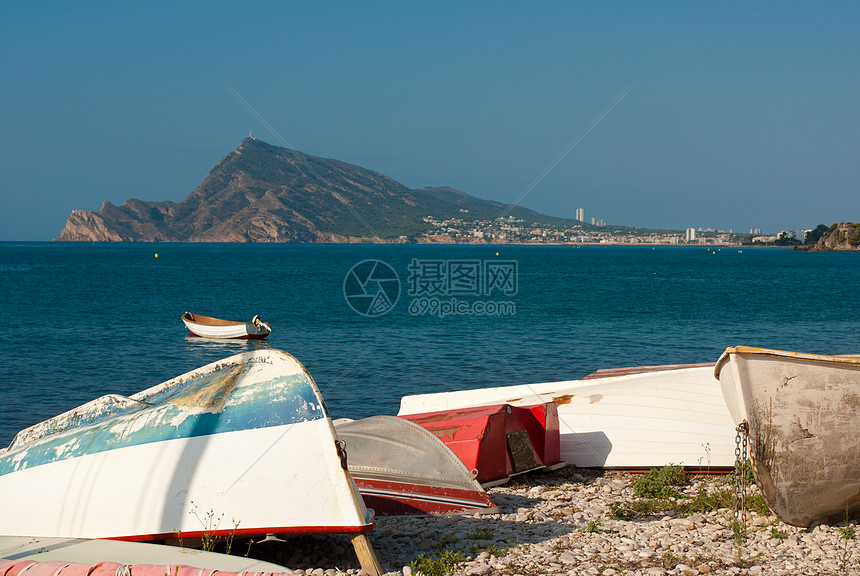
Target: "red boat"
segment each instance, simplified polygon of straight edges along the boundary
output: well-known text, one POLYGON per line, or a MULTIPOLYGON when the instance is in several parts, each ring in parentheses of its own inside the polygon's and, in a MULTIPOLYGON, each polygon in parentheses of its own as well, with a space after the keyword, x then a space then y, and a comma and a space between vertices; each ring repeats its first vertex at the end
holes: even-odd
POLYGON ((521 407, 503 404, 399 416, 415 423, 432 432, 445 443, 476 476, 481 484, 497 484, 513 475, 561 464, 558 411, 554 401, 541 404, 521 407))

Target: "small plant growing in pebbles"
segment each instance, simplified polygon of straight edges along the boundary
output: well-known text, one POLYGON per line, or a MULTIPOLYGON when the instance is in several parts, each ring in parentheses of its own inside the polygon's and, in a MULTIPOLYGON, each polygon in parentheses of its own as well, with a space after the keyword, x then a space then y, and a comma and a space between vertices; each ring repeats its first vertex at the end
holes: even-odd
POLYGON ((601 524, 602 524, 601 520, 597 519, 595 520, 590 520, 587 524, 583 531, 585 533, 602 533, 601 524))
POLYGON ((455 544, 459 542, 461 539, 453 535, 449 535, 444 538, 434 544, 433 543, 433 548, 437 550, 444 550, 447 546, 455 544))
POLYGON ((855 526, 849 523, 849 506, 846 500, 846 527, 839 527, 840 536, 844 541, 844 547, 840 555, 840 562, 841 572, 845 573, 849 562, 854 553, 849 550, 849 542, 854 539, 856 530, 855 531, 855 526))
POLYGON ((667 570, 672 570, 679 564, 684 563, 685 559, 674 554, 674 553, 670 551, 664 553, 661 558, 661 562, 663 567, 667 570))
POLYGON ((493 537, 494 531, 486 528, 476 528, 464 536, 468 539, 477 540, 487 540, 493 537))
POLYGON ((780 531, 775 527, 771 527, 769 539, 774 539, 784 539, 783 540, 788 538, 788 533, 785 531, 780 531))
MULTIPOLYGON (((233 529, 227 537, 225 538, 216 533, 224 516, 223 512, 216 518, 214 510, 210 509, 201 516, 198 510, 197 504, 191 501, 192 507, 189 513, 197 518, 204 530, 202 537, 202 549, 205 551, 214 551, 219 542, 225 541, 225 549, 224 553, 229 554, 232 552, 232 545, 237 530, 240 523, 233 519, 233 529)), ((181 545, 181 533, 177 532, 180 538, 180 547, 181 545)))
POLYGON ((447 576, 452 574, 458 564, 462 563, 465 559, 461 553, 448 550, 444 550, 438 558, 432 558, 422 554, 410 563, 413 572, 419 572, 425 576, 447 576))
POLYGON ((681 466, 675 465, 671 465, 658 468, 653 468, 647 473, 636 478, 633 482, 634 495, 641 498, 673 498, 678 496, 678 490, 674 487, 686 484, 688 480, 686 474, 681 466))
POLYGON ((733 538, 736 547, 737 555, 737 561, 738 565, 743 566, 745 565, 746 561, 744 557, 744 547, 747 535, 747 528, 744 523, 737 519, 733 519, 731 523, 733 538))
POLYGON ((667 499, 642 499, 644 500, 622 501, 611 502, 608 507, 612 517, 624 520, 631 520, 637 518, 653 515, 664 511, 673 509, 676 504, 667 499))

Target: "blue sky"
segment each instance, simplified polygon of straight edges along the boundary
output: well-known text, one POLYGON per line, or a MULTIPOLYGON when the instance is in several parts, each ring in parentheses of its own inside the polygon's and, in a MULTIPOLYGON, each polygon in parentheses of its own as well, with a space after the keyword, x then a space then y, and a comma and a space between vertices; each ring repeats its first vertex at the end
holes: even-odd
POLYGON ((0 19, 0 240, 48 240, 58 235, 72 209, 97 210, 105 199, 118 205, 130 198, 179 201, 198 186, 210 168, 249 134, 282 145, 229 90, 236 90, 294 149, 375 169, 411 187, 452 186, 482 198, 511 202, 627 88, 634 87, 519 203, 555 216, 574 217, 576 207, 611 224, 650 227, 779 231, 860 218, 860 113, 856 99, 860 89, 860 3, 540 2, 528 3, 292 2, 4 2, 0 19))

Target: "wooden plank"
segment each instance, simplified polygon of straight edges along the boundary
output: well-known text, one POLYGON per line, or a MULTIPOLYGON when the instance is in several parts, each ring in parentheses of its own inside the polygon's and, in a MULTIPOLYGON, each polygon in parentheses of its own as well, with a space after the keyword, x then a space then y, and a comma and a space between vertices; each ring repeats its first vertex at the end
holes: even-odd
POLYGON ((350 537, 357 556, 363 571, 370 576, 380 576, 384 573, 378 559, 366 534, 357 534, 350 537))

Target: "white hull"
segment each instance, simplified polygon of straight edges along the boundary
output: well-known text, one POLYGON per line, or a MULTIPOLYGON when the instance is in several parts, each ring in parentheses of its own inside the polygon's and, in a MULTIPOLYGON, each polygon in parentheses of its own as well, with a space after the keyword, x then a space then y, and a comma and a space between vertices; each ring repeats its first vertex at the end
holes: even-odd
MULTIPOLYGON (((111 562, 129 566, 142 564, 149 565, 185 566, 222 572, 261 572, 293 574, 290 570, 282 566, 254 559, 187 548, 135 542, 126 542, 98 539, 80 539, 7 536, 0 536, 0 559, 14 558, 16 562, 32 561, 41 562, 59 562, 91 565, 102 562, 111 562)), ((164 571, 174 574, 175 569, 164 571)), ((57 565, 50 572, 56 572, 57 565)))
POLYGON ((260 321, 254 322, 235 322, 186 313, 182 317, 182 321, 190 332, 198 337, 218 339, 263 339, 271 332, 269 325, 260 321), (200 319, 197 323, 191 319, 200 319))
POLYGON ((332 528, 360 530, 368 521, 357 503, 350 478, 341 469, 337 457, 325 458, 325 454, 334 450, 327 420, 309 422, 138 445, 51 463, 0 477, 2 510, 0 533, 52 537, 154 539, 199 534, 207 527, 191 512, 195 505, 201 519, 211 510, 216 516, 224 515, 220 529, 230 531, 238 521, 238 533, 328 531, 332 528))
POLYGON ((199 536, 207 532, 242 535, 299 532, 361 532, 369 529, 371 520, 356 487, 336 452, 334 427, 326 415, 317 389, 299 361, 280 351, 266 350, 241 354, 207 366, 118 402, 112 396, 110 404, 93 402, 20 433, 9 449, 0 455, 0 534, 48 537, 105 538, 136 540, 199 536), (204 525, 207 513, 223 517, 219 526, 204 525))
POLYGON ((747 421, 751 443, 751 455, 757 482, 769 506, 784 522, 798 526, 808 526, 817 521, 844 519, 846 514, 855 515, 860 512, 860 421, 857 416, 860 405, 860 359, 738 347, 727 349, 716 365, 715 372, 721 383, 728 408, 735 422, 747 421))
POLYGON ((726 408, 718 382, 713 378, 713 368, 708 366, 645 372, 613 377, 493 388, 402 397, 399 415, 403 415, 505 403, 520 406, 555 401, 558 407, 562 459, 569 464, 580 467, 644 469, 672 464, 693 468, 714 469, 734 467, 734 424, 726 408))

